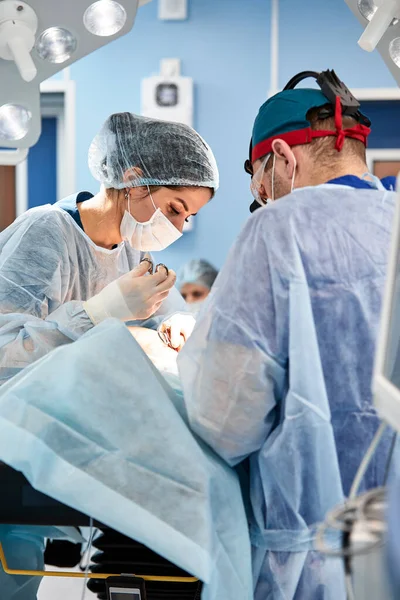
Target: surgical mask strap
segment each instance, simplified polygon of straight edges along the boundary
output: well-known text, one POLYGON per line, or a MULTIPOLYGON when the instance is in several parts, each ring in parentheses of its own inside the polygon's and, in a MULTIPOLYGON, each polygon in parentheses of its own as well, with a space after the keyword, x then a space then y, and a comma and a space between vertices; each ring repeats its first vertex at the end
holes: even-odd
POLYGON ((150 197, 152 203, 155 211, 157 211, 157 208, 155 204, 151 193, 150 190, 149 186, 147 184, 148 193, 150 197))
POLYGON ((293 192, 294 187, 295 177, 297 165, 297 161, 295 156, 293 152, 292 153, 294 161, 294 165, 292 178, 291 185, 291 192, 293 192))
MULTIPOLYGON (((274 152, 273 159, 272 171, 271 180, 271 195, 272 197, 271 199, 272 203, 275 199, 274 190, 275 166, 276 162, 276 155, 274 152)), ((295 156, 293 152, 292 153, 294 161, 294 165, 291 183, 291 192, 293 191, 294 187, 295 178, 297 165, 297 161, 295 156)))
MULTIPOLYGON (((126 189, 125 194, 125 199, 127 200, 128 206, 127 211, 128 209, 129 214, 131 214, 130 209, 130 195, 128 191, 126 189)), ((157 211, 157 208, 154 202, 149 186, 147 184, 148 193, 149 195, 155 211, 157 211)))
POLYGON ((125 200, 127 200, 128 205, 127 209, 129 214, 131 214, 130 211, 130 195, 128 191, 126 189, 125 194, 125 200))
POLYGON ((275 199, 274 192, 274 185, 275 169, 276 159, 276 155, 274 152, 273 157, 273 161, 271 179, 271 197, 272 195, 271 199, 272 203, 275 199))

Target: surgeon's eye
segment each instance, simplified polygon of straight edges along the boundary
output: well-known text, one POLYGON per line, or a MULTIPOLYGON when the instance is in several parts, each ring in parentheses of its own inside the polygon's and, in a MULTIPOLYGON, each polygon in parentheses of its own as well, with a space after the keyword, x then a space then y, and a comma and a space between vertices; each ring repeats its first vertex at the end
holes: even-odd
POLYGON ((180 215, 180 212, 182 212, 178 210, 171 205, 170 206, 170 212, 175 215, 180 215))

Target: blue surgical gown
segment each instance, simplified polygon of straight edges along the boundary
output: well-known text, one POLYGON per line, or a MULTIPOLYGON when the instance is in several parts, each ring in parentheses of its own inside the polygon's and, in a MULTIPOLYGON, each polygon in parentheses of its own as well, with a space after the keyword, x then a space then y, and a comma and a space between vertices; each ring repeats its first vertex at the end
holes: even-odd
MULTIPOLYGON (((256 600, 345 600, 342 562, 324 557, 313 550, 314 525, 323 520, 328 510, 342 502, 348 493, 359 464, 377 429, 379 420, 372 405, 371 380, 394 208, 395 193, 365 185, 360 189, 337 183, 300 189, 256 212, 245 225, 200 315, 194 332, 181 353, 178 361, 191 428, 231 465, 237 465, 249 456, 249 517, 253 556, 253 574, 256 600)), ((382 484, 391 437, 389 433, 383 440, 371 462, 360 491, 382 484)))

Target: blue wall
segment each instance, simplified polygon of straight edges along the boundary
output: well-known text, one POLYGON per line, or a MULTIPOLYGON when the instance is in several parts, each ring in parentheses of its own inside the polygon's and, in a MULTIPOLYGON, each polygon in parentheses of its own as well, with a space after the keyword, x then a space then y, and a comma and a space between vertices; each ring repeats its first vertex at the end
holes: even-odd
MULTIPOLYGON (((192 257, 204 257, 221 266, 231 245, 247 216, 250 197, 248 176, 243 172, 243 163, 247 155, 252 122, 261 103, 265 100, 269 87, 270 0, 189 0, 190 18, 184 22, 162 22, 157 19, 157 0, 139 9, 135 26, 131 33, 71 66, 71 75, 77 84, 77 188, 96 192, 97 186, 87 169, 87 150, 92 138, 108 115, 117 111, 140 111, 140 80, 158 72, 160 58, 181 58, 183 74, 193 77, 195 84, 195 126, 213 148, 221 171, 221 188, 214 200, 196 217, 195 228, 162 254, 162 260, 175 269, 192 257)), ((280 86, 299 70, 334 68, 350 87, 395 86, 394 82, 377 53, 370 55, 360 50, 356 43, 362 29, 343 0, 280 0, 280 86)))
POLYGON ((195 127, 213 148, 221 171, 221 190, 209 205, 197 217, 193 231, 184 234, 183 238, 162 254, 162 260, 175 269, 189 258, 202 256, 221 266, 232 242, 247 216, 250 199, 249 180, 242 167, 247 156, 253 118, 260 104, 266 98, 269 78, 268 47, 269 41, 269 4, 267 0, 252 0, 248 2, 232 0, 189 0, 191 18, 184 22, 162 22, 157 19, 157 0, 139 9, 135 26, 131 33, 71 66, 71 76, 77 84, 77 188, 95 191, 97 186, 87 169, 87 148, 102 123, 110 113, 124 110, 140 112, 140 83, 142 78, 158 73, 160 58, 181 58, 183 74, 193 78, 195 85, 195 127))
POLYGON ((55 201, 57 194, 57 122, 55 117, 42 118, 42 132, 37 144, 30 149, 28 156, 28 206, 30 208, 44 204, 51 204, 55 201))

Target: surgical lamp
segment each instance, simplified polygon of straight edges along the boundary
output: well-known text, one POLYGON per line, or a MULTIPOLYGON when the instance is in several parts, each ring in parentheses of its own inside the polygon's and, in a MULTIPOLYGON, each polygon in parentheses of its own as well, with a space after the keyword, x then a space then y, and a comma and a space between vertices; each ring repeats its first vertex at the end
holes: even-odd
POLYGON ((36 143, 41 133, 40 90, 40 83, 56 74, 56 73, 111 41, 128 33, 133 27, 138 7, 150 0, 69 0, 69 2, 59 2, 52 0, 28 0, 28 3, 14 0, 0 0, 0 148, 11 149, 0 153, 0 164, 16 164, 25 158, 28 149, 36 143))
POLYGON ((358 41, 359 46, 363 49, 370 52, 376 48, 379 52, 397 83, 400 84, 400 0, 344 0, 356 17, 365 28, 363 33, 358 41))

